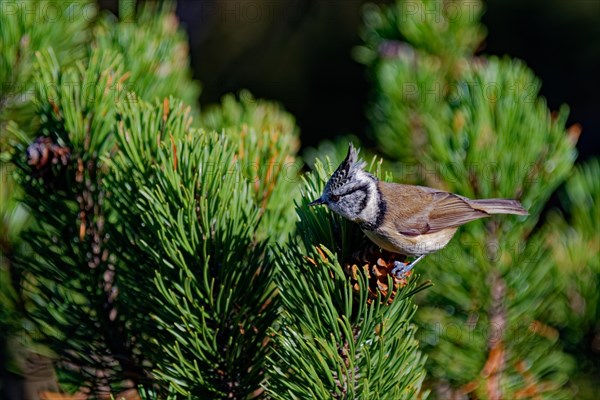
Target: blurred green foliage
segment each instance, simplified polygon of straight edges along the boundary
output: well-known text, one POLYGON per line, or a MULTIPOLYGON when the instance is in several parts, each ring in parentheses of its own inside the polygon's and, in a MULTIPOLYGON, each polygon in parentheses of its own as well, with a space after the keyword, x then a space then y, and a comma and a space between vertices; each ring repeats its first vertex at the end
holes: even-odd
MULTIPOLYGON (((565 128, 568 107, 564 106, 557 112, 550 112, 544 99, 539 97, 540 82, 522 62, 508 58, 474 56, 485 31, 478 22, 483 6, 470 2, 457 2, 451 15, 446 4, 435 1, 398 1, 392 6, 371 6, 366 9, 363 36, 365 44, 355 52, 357 58, 368 66, 374 86, 374 98, 369 113, 373 126, 372 134, 380 150, 399 164, 398 171, 413 171, 410 180, 475 198, 518 198, 530 212, 527 218, 505 217, 476 222, 463 227, 447 248, 427 258, 420 267, 437 285, 422 296, 416 318, 421 327, 420 337, 429 373, 426 384, 437 398, 468 396, 493 399, 538 396, 545 398, 568 398, 578 391, 569 378, 578 372, 578 366, 557 329, 562 324, 573 325, 566 319, 557 322, 564 285, 571 280, 553 260, 547 233, 555 231, 540 218, 551 196, 570 174, 576 155, 574 148, 580 127, 565 128)), ((597 252, 591 245, 581 254, 587 262, 567 261, 596 276, 589 261, 597 252)), ((572 184, 566 188, 569 193, 574 190, 572 184)))

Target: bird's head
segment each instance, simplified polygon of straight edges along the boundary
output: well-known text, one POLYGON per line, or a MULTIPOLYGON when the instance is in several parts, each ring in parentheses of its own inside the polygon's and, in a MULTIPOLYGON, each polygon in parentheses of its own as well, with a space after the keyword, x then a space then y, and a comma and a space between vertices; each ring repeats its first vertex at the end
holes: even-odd
POLYGON ((346 157, 338 167, 329 179, 321 196, 309 204, 309 206, 324 204, 333 211, 348 219, 355 221, 360 220, 366 209, 372 206, 371 198, 375 195, 377 180, 374 176, 363 170, 366 164, 363 160, 358 160, 358 152, 351 143, 346 157))

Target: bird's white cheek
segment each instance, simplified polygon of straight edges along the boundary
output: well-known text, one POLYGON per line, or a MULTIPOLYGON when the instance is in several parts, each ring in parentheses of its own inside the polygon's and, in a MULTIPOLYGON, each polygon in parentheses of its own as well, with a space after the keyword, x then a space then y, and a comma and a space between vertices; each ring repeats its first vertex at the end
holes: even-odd
POLYGON ((369 196, 366 205, 359 215, 359 219, 362 221, 371 223, 375 221, 377 217, 379 210, 379 199, 375 196, 369 196))
POLYGON ((343 217, 347 219, 352 220, 354 219, 352 215, 343 207, 341 207, 337 204, 334 204, 329 206, 329 208, 334 212, 343 217))

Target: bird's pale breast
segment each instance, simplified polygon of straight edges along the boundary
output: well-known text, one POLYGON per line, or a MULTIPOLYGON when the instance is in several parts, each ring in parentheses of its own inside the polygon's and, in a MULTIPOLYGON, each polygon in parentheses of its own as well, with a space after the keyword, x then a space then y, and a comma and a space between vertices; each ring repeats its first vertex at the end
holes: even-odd
POLYGON ((381 229, 374 231, 362 230, 368 238, 383 249, 393 252, 403 254, 409 256, 416 256, 431 253, 441 249, 446 246, 458 228, 449 228, 433 233, 414 236, 404 235, 396 231, 388 231, 381 229))

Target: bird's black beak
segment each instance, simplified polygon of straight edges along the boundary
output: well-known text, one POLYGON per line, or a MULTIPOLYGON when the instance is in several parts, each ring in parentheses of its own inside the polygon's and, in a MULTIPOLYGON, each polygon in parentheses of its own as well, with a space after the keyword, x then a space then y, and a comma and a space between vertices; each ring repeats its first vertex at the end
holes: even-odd
POLYGON ((323 197, 324 196, 322 196, 308 204, 308 206, 312 206, 319 205, 326 203, 326 202, 323 197))

